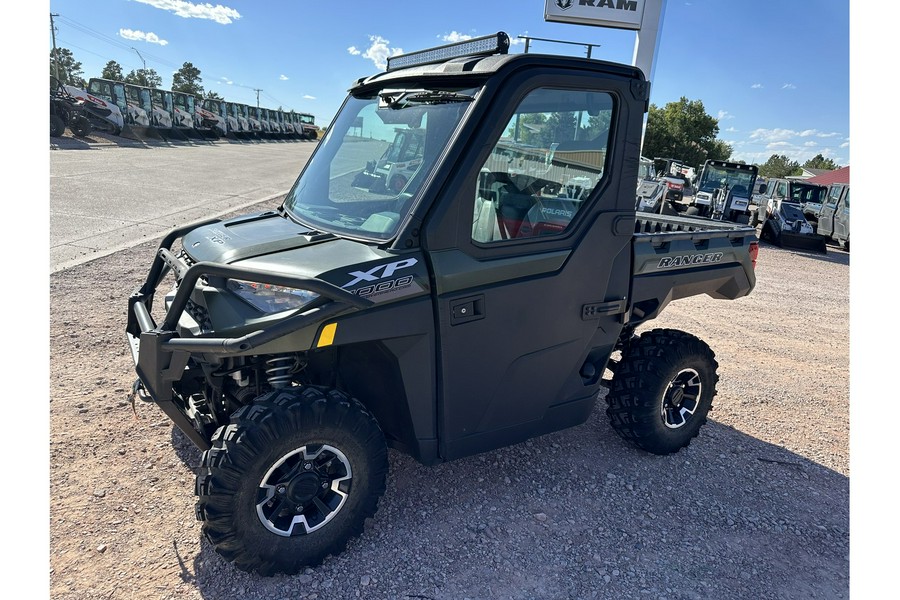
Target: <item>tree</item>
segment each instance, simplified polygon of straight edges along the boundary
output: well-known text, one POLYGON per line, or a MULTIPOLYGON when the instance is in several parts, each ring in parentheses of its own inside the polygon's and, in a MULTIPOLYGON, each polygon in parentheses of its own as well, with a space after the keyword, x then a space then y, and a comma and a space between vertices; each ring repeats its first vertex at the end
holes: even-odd
POLYGON ((200 70, 194 66, 189 62, 184 62, 182 68, 174 73, 173 78, 172 91, 184 92, 195 96, 202 97, 204 93, 204 89, 201 84, 200 70))
POLYGON ((121 65, 114 60, 110 60, 104 67, 100 76, 101 78, 116 81, 124 81, 124 77, 121 65))
POLYGON ((833 170, 834 170, 840 167, 831 159, 825 158, 821 153, 803 163, 803 168, 833 170))
POLYGON ((50 75, 58 77, 60 83, 82 88, 86 87, 86 83, 83 77, 82 63, 75 60, 71 50, 60 47, 50 51, 50 75))
POLYGON ((211 91, 207 91, 205 98, 208 99, 217 100, 221 100, 225 99, 216 92, 214 91, 209 90, 211 91))
POLYGON ((510 126, 505 135, 527 145, 544 148, 548 148, 554 143, 579 140, 592 140, 601 136, 606 137, 605 133, 609 128, 610 112, 603 112, 595 116, 589 116, 577 110, 576 112, 524 113, 510 126), (588 116, 586 123, 583 118, 588 116))
POLYGON ((648 120, 645 136, 643 154, 649 158, 659 157, 676 159, 688 165, 702 165, 707 159, 727 160, 731 157, 732 146, 716 138, 719 132, 718 120, 706 113, 702 101, 681 97, 679 101, 666 104, 662 109, 652 104, 649 109, 648 120))
POLYGON ((139 69, 130 71, 124 78, 124 82, 151 88, 156 88, 160 87, 162 83, 162 79, 154 69, 150 68, 151 69, 139 69))
POLYGON ((759 167, 759 175, 768 178, 781 178, 793 175, 800 175, 802 171, 799 164, 795 161, 791 161, 786 155, 779 155, 773 154, 763 165, 759 167))

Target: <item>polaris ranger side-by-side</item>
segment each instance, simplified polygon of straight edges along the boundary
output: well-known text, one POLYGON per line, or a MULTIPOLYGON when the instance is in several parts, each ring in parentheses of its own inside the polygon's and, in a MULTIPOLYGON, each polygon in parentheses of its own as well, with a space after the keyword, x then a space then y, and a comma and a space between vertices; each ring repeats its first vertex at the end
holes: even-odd
POLYGON ((634 194, 649 87, 639 68, 590 59, 532 54, 507 54, 510 38, 501 33, 389 59, 387 71, 356 81, 335 119, 279 208, 222 221, 215 219, 176 229, 163 238, 145 281, 129 298, 127 335, 138 375, 134 394, 158 405, 203 452, 196 482, 196 515, 214 549, 241 569, 265 574, 296 572, 342 550, 375 511, 386 486, 388 446, 430 465, 484 452, 587 421, 603 386, 608 386, 607 413, 615 433, 638 448, 661 455, 679 451, 699 433, 716 394, 718 363, 707 344, 690 334, 666 328, 635 333, 673 300, 699 294, 729 300, 752 291, 758 246, 754 228, 705 219, 636 214, 634 194), (421 161, 402 186, 385 194, 351 185, 368 161, 378 160, 402 128, 423 132, 421 161))

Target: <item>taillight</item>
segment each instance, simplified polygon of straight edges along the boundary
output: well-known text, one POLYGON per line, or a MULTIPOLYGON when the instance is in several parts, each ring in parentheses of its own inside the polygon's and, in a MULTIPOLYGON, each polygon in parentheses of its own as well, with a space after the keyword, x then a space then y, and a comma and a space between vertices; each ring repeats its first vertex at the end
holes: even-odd
POLYGON ((759 252, 759 246, 758 242, 751 242, 749 248, 749 252, 753 267, 755 271, 755 269, 759 252))

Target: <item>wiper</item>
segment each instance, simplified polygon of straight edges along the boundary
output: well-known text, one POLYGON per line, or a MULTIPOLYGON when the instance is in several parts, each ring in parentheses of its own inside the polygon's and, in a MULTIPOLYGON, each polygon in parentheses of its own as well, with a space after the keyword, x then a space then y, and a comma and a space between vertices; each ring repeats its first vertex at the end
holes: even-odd
POLYGON ((410 105, 419 104, 440 104, 466 102, 474 101, 474 96, 455 92, 432 90, 413 90, 411 91, 396 91, 384 92, 380 95, 381 105, 393 109, 400 109, 410 105))

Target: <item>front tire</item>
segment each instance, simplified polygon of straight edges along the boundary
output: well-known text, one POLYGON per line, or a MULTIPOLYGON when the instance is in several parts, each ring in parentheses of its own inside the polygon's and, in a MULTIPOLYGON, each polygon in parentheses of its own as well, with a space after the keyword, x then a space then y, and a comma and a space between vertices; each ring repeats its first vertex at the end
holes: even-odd
POLYGON ((655 329, 641 335, 626 348, 616 369, 611 390, 607 396, 607 414, 613 428, 624 440, 641 449, 659 455, 674 453, 689 445, 707 419, 716 391, 718 363, 712 350, 701 340, 682 331, 666 329, 655 329))
POLYGON ((74 120, 70 127, 74 135, 80 137, 86 137, 92 132, 92 126, 90 122, 86 117, 79 115, 74 120))
POLYGON ((780 235, 776 235, 774 231, 774 227, 768 219, 763 224, 761 235, 762 240, 777 246, 781 246, 780 235))
POLYGON ((272 391, 234 413, 229 425, 219 428, 213 436, 211 449, 204 452, 196 484, 198 520, 203 521, 203 532, 216 551, 240 569, 266 576, 278 573, 295 574, 305 567, 317 565, 329 555, 341 552, 351 538, 362 534, 365 520, 374 515, 384 488, 388 468, 385 438, 374 418, 360 402, 338 391, 309 386, 272 391))

